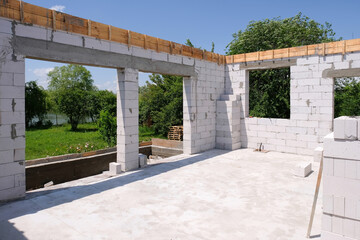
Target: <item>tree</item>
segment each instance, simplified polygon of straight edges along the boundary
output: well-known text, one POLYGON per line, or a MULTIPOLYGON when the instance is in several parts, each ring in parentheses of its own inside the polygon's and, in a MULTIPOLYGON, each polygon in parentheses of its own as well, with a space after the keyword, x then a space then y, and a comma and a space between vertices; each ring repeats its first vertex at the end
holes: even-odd
POLYGON ((176 76, 162 75, 154 74, 150 76, 150 82, 147 80, 146 86, 140 87, 139 102, 139 124, 146 124, 151 119, 154 127, 155 133, 166 136, 171 125, 182 125, 183 119, 183 99, 182 86, 183 84, 182 77, 176 76))
POLYGON ((33 119, 36 117, 39 119, 39 122, 42 122, 47 112, 46 96, 46 92, 45 91, 42 87, 37 85, 36 81, 31 81, 26 83, 25 88, 25 109, 26 127, 29 127, 31 124, 33 119))
MULTIPOLYGON (((258 21, 251 21, 245 30, 237 33, 233 34, 234 39, 227 45, 227 54, 230 55, 290 47, 320 43, 327 42, 336 41, 334 32, 330 23, 321 24, 299 13, 293 17, 283 19, 277 18, 258 21)), ((266 117, 289 118, 290 114, 290 68, 284 68, 282 69, 275 69, 250 71, 250 97, 250 116, 266 117)))
POLYGON ((98 91, 94 91, 90 93, 90 100, 88 108, 88 116, 90 116, 91 117, 93 122, 97 121, 99 118, 101 109, 102 110, 107 110, 116 117, 116 94, 110 91, 106 90, 100 90, 98 91))
POLYGON ((335 110, 334 112, 335 118, 341 116, 360 116, 360 78, 339 78, 335 80, 335 110))
POLYGON ((59 111, 65 114, 69 119, 71 126, 71 130, 73 131, 77 130, 77 127, 81 119, 83 119, 89 112, 89 102, 91 102, 91 98, 92 94, 96 89, 93 84, 93 80, 90 72, 84 67, 80 65, 74 65, 70 64, 62 67, 57 67, 52 71, 47 74, 50 80, 49 87, 49 91, 51 91, 54 97, 55 102, 58 106, 59 111))

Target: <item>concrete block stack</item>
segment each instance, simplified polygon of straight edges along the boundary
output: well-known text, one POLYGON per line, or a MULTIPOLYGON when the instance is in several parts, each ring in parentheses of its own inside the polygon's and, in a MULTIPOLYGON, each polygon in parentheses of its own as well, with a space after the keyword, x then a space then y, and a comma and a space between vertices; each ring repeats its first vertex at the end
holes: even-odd
POLYGON ((25 85, 25 63, 23 57, 15 54, 12 50, 12 23, 9 21, 1 21, 0 24, 0 109, 0 201, 19 198, 25 196, 25 114, 24 110, 25 106, 25 93, 24 89, 25 85))
POLYGON ((241 106, 240 99, 240 95, 232 95, 224 94, 226 95, 221 95, 221 99, 217 100, 216 109, 216 148, 220 149, 231 150, 239 149, 241 147, 240 136, 240 112, 241 106))
POLYGON ((334 119, 334 132, 325 137, 324 144, 324 160, 323 183, 323 205, 322 234, 322 239, 360 239, 360 136, 359 132, 360 126, 360 122, 359 118, 353 117, 342 117, 334 119))
POLYGON ((183 94, 184 94, 183 107, 184 105, 183 118, 184 134, 183 138, 184 154, 191 154, 200 152, 215 148, 216 136, 216 100, 219 99, 224 90, 224 66, 218 65, 218 64, 195 59, 194 64, 197 75, 192 77, 184 77, 183 94))
POLYGON ((139 164, 138 156, 139 152, 138 147, 138 114, 139 110, 138 103, 138 70, 129 68, 124 69, 118 69, 117 107, 117 161, 121 166, 121 171, 126 171, 138 168, 139 164))

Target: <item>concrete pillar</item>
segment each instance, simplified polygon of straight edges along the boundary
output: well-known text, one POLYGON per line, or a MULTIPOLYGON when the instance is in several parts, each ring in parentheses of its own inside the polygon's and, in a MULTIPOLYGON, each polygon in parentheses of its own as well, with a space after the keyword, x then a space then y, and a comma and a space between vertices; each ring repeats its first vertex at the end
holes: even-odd
POLYGON ((10 22, 8 28, 1 29, 0 42, 0 73, 0 201, 4 201, 24 197, 25 195, 25 108, 25 63, 23 57, 13 54, 12 47, 10 43, 11 36, 11 32, 10 22))
POLYGON ((183 80, 183 130, 184 134, 183 139, 183 150, 185 154, 192 154, 200 152, 200 148, 196 146, 196 142, 199 138, 199 134, 197 134, 197 77, 184 77, 183 80))
POLYGON ((139 167, 138 152, 139 154, 138 120, 139 111, 138 100, 138 70, 129 68, 124 69, 118 69, 117 98, 117 163, 121 165, 121 170, 126 171, 138 168, 139 167))

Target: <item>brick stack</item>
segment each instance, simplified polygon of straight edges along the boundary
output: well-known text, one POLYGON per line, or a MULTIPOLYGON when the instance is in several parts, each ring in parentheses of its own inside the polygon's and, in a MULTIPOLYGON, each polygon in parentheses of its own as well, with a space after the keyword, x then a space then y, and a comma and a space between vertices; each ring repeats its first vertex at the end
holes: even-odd
POLYGON ((341 117, 334 120, 334 132, 325 137, 324 146, 323 197, 322 239, 334 239, 338 240, 343 239, 360 239, 360 118, 341 117))

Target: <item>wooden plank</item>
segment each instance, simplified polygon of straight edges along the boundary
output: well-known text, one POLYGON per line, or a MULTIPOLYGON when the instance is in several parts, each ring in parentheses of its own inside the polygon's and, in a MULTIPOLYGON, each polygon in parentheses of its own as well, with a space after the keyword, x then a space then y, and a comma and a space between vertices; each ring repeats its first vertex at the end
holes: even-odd
POLYGON ((220 64, 232 62, 240 62, 264 60, 311 55, 317 54, 321 55, 343 53, 355 51, 360 51, 360 39, 355 39, 338 42, 325 43, 289 48, 264 51, 259 52, 233 55, 233 57, 210 53, 198 49, 156 38, 114 27, 82 18, 77 17, 67 14, 51 10, 17 0, 8 0, 4 1, 0 1, 0 16, 31 24, 52 28, 55 30, 61 30, 90 36, 101 39, 109 40, 125 44, 129 46, 137 46, 162 52, 173 54, 178 54, 199 59, 203 59, 220 64))
POLYGON ((108 40, 109 36, 109 26, 98 22, 95 22, 91 21, 91 36, 96 38, 101 39, 108 40))
POLYGON ((111 42, 112 37, 111 32, 111 25, 108 25, 108 33, 109 39, 111 42))
POLYGON ((55 32, 56 29, 56 15, 54 9, 52 12, 52 27, 55 32))

